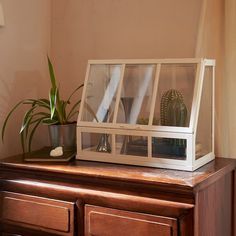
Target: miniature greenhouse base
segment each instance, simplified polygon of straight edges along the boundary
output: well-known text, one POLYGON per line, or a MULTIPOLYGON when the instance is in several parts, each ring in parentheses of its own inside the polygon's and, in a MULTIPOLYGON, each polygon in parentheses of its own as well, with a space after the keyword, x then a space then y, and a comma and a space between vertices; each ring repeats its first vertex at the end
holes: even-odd
MULTIPOLYGON (((142 166, 153 167, 166 168, 180 170, 193 171, 213 160, 214 160, 215 156, 213 152, 203 156, 197 160, 191 157, 195 156, 195 149, 193 143, 195 143, 192 135, 186 134, 176 134, 175 138, 181 138, 187 140, 186 154, 187 158, 186 160, 177 160, 162 158, 157 158, 151 157, 150 144, 149 145, 148 153, 148 157, 144 157, 131 155, 125 155, 114 153, 116 152, 106 153, 92 152, 88 150, 82 150, 81 143, 81 132, 99 133, 103 134, 104 131, 99 130, 91 128, 82 128, 80 127, 78 132, 77 130, 78 148, 82 152, 78 152, 77 159, 83 160, 104 162, 113 163, 133 165, 142 166)), ((105 134, 111 134, 113 140, 112 144, 115 144, 114 135, 124 135, 128 132, 120 130, 115 132, 111 129, 107 129, 105 134)), ((172 137, 169 133, 155 132, 156 137, 161 138, 161 137, 165 138, 172 137)), ((128 131, 130 135, 140 135, 145 136, 149 134, 143 131, 133 132, 128 131)), ((149 140, 155 136, 151 136, 147 138, 149 140)), ((112 150, 116 149, 113 145, 112 150)))

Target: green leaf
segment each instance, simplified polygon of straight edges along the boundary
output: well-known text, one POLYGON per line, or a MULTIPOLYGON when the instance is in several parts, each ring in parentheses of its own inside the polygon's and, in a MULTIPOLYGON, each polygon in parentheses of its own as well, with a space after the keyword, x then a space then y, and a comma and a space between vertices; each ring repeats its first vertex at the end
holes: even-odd
POLYGON ((73 114, 77 106, 79 106, 81 102, 81 100, 78 101, 78 102, 74 104, 69 113, 67 117, 68 122, 72 116, 72 112, 73 114))
POLYGON ((71 102, 70 101, 70 100, 77 91, 81 89, 79 88, 81 88, 85 85, 83 84, 79 86, 71 93, 71 94, 67 100, 67 103, 71 102))
POLYGON ((23 100, 21 101, 15 105, 12 109, 8 114, 5 120, 4 121, 2 128, 1 134, 2 138, 2 142, 4 142, 4 137, 7 124, 13 112, 22 104, 24 104, 22 103, 26 100, 23 100))
POLYGON ((47 125, 51 125, 58 124, 58 120, 53 120, 49 118, 46 118, 42 120, 42 123, 47 125))
POLYGON ((50 107, 50 101, 47 99, 32 99, 32 101, 34 101, 37 105, 42 106, 50 107))
POLYGON ((37 116, 41 114, 39 113, 36 114, 32 116, 31 117, 29 121, 29 123, 25 129, 25 138, 29 137, 28 136, 30 126, 31 126, 36 123, 40 120, 42 120, 42 124, 45 118, 46 119, 50 119, 50 115, 47 116, 45 115, 38 118, 34 119, 36 115, 37 116))
POLYGON ((48 61, 48 65, 50 77, 51 83, 52 88, 55 89, 57 87, 56 82, 54 70, 53 66, 50 60, 49 56, 47 56, 48 61))
POLYGON ((79 105, 81 101, 77 101, 72 107, 67 117, 67 106, 70 102, 71 98, 85 85, 80 85, 70 94, 69 99, 65 101, 60 99, 59 88, 57 85, 56 77, 55 76, 54 69, 49 57, 47 56, 49 72, 51 84, 51 88, 49 94, 49 99, 27 99, 23 100, 16 104, 13 108, 9 113, 4 121, 3 126, 1 131, 2 137, 2 141, 4 141, 4 137, 7 125, 12 114, 20 105, 27 105, 31 106, 25 113, 23 118, 21 127, 20 132, 21 142, 24 153, 27 147, 31 150, 31 144, 33 136, 37 128, 41 123, 49 125, 54 124, 63 124, 68 123, 68 118, 72 117, 73 115, 78 114, 76 110, 79 105))
POLYGON ((66 122, 66 110, 65 112, 66 105, 65 101, 61 100, 60 100, 58 101, 57 102, 56 109, 57 113, 57 117, 60 124, 65 124, 66 122))
POLYGON ((24 154, 25 152, 25 134, 23 131, 21 134, 20 132, 21 144, 23 152, 24 154))
POLYGON ((95 113, 88 103, 85 102, 85 104, 86 108, 89 112, 94 118, 98 123, 99 121, 95 113))
POLYGON ((43 112, 37 112, 39 113, 35 113, 30 117, 32 117, 31 122, 30 120, 29 125, 33 124, 34 123, 40 119, 42 118, 46 119, 50 119, 50 114, 43 112))
POLYGON ((50 113, 42 112, 36 112, 38 113, 34 113, 33 116, 34 117, 36 117, 40 115, 41 116, 50 118, 50 113))
POLYGON ((56 88, 54 89, 53 87, 50 91, 49 97, 50 103, 50 108, 51 120, 54 116, 54 114, 56 109, 57 97, 58 89, 56 88))
POLYGON ((63 124, 67 123, 66 114, 66 108, 67 102, 63 101, 61 101, 61 116, 63 123, 63 124))
POLYGON ((37 130, 37 128, 40 124, 44 118, 42 118, 38 120, 38 123, 37 121, 31 132, 29 137, 28 148, 29 152, 31 152, 31 150, 32 140, 36 130, 37 130))
POLYGON ((24 134, 24 139, 27 140, 29 132, 30 127, 34 124, 41 120, 42 123, 42 120, 48 118, 50 119, 50 114, 42 112, 37 112, 39 113, 35 113, 31 116, 30 117, 28 123, 28 124, 24 130, 25 136, 24 134), (35 117, 37 117, 38 116, 42 116, 40 117, 35 119, 35 117))
POLYGON ((20 133, 22 133, 24 129, 28 126, 30 119, 32 118, 33 112, 33 111, 38 107, 34 106, 26 112, 23 119, 22 125, 20 131, 20 133))
POLYGON ((47 99, 41 98, 43 99, 38 99, 38 101, 43 102, 45 104, 50 105, 50 101, 47 99))
POLYGON ((71 112, 70 119, 75 115, 79 113, 79 111, 76 111, 72 113, 71 112))
MULTIPOLYGON (((25 128, 23 132, 25 132, 25 139, 27 139, 28 135, 29 129, 32 123, 33 116, 32 115, 29 119, 28 124, 25 128)), ((21 132, 20 133, 21 135, 21 132)))
POLYGON ((33 99, 28 99, 26 100, 25 100, 23 104, 26 105, 30 105, 35 106, 33 105, 37 106, 36 105, 50 110, 50 101, 46 99, 37 99, 39 100, 33 99))

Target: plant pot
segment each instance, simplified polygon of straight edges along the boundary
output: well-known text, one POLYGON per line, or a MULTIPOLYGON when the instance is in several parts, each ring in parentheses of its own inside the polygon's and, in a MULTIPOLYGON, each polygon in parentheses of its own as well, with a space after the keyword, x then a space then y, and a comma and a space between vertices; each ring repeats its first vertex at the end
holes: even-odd
POLYGON ((64 151, 69 151, 76 150, 76 123, 69 123, 71 124, 61 125, 52 125, 48 126, 49 132, 50 142, 52 147, 55 148, 59 146, 62 146, 64 151))

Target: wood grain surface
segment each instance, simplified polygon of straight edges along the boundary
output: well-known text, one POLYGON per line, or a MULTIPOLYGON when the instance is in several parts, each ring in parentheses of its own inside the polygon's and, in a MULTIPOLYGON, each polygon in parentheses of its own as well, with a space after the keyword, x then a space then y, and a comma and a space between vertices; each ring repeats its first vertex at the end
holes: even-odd
POLYGON ((66 164, 30 163, 24 162, 22 154, 17 156, 11 157, 5 159, 0 162, 0 168, 8 168, 20 170, 40 171, 45 172, 65 174, 79 176, 110 179, 122 181, 151 184, 171 184, 193 188, 202 184, 206 180, 212 177, 216 178, 228 171, 234 169, 235 163, 234 159, 218 158, 193 172, 172 170, 166 169, 143 167, 103 163, 84 161, 73 161, 66 164))
POLYGON ((232 159, 219 158, 194 172, 178 171, 164 169, 140 167, 81 161, 75 161, 65 164, 25 163, 21 155, 3 159, 0 164, 0 186, 1 194, 6 194, 5 203, 1 197, 1 206, 7 208, 1 211, 0 232, 28 236, 74 235, 78 236, 91 235, 101 235, 105 228, 108 227, 107 236, 111 235, 113 228, 119 228, 117 235, 122 234, 126 228, 130 235, 136 235, 135 226, 145 236, 157 235, 164 236, 235 236, 235 215, 236 209, 235 200, 236 178, 235 173, 236 161, 232 159), (45 220, 38 221, 31 209, 37 209, 45 214, 45 220), (70 230, 65 232, 68 221, 66 217, 66 209, 70 209, 70 230), (59 226, 53 221, 48 220, 52 215, 62 221, 59 226), (22 215, 24 222, 16 222, 16 215, 22 215), (65 205, 57 205, 58 201, 66 202, 65 205), (20 211, 14 214, 14 205, 20 211), (46 207, 47 203, 50 207, 46 207))

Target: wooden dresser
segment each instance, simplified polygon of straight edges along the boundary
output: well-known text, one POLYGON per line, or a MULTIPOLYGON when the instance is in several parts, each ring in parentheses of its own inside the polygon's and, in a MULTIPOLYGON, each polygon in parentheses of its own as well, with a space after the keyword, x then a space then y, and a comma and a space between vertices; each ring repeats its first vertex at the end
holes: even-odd
POLYGON ((1 235, 20 235, 35 236, 39 235, 92 236, 197 236, 235 236, 236 218, 235 190, 236 186, 235 175, 236 162, 231 159, 219 158, 194 172, 175 171, 171 170, 107 164, 93 162, 75 161, 68 164, 32 164, 24 163, 22 156, 17 156, 3 159, 0 164, 1 208, 1 223, 0 227, 1 235))

